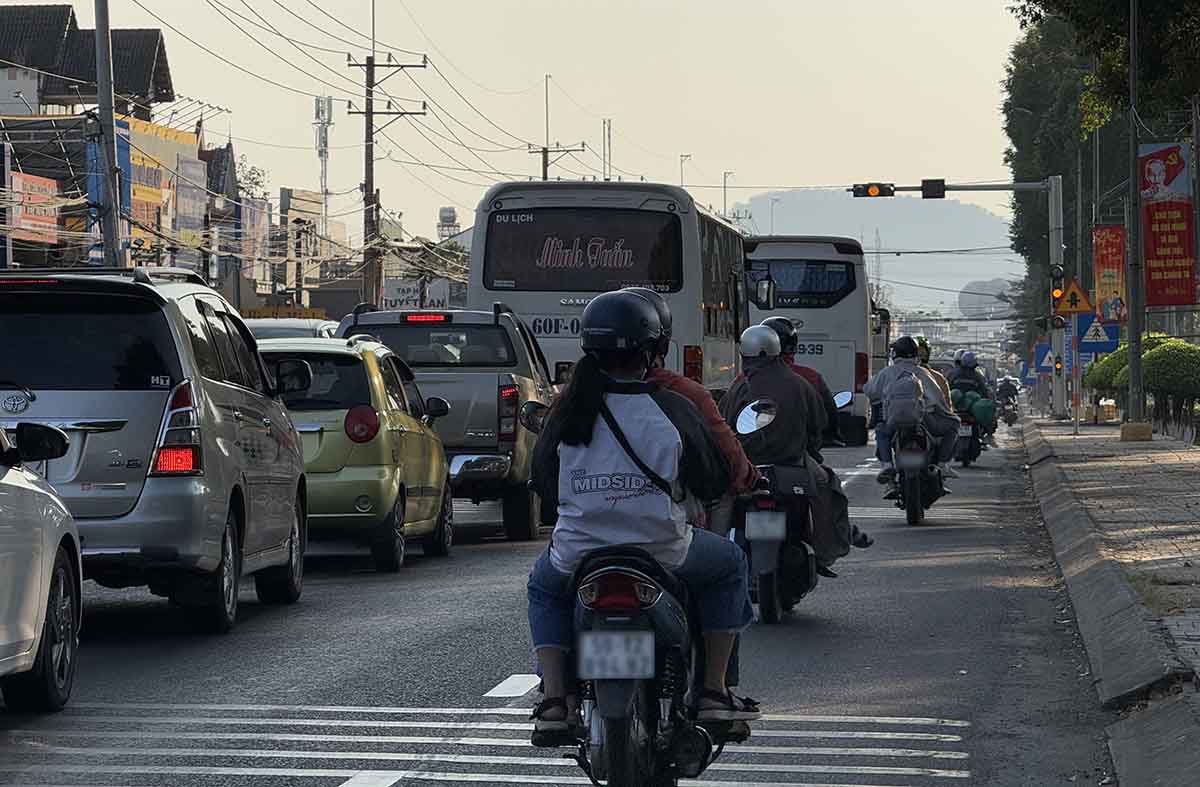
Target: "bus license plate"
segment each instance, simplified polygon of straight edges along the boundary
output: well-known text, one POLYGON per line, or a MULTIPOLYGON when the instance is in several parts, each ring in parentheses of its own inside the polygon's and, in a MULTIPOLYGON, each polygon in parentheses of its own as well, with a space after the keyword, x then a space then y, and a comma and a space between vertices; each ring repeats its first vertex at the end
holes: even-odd
POLYGON ((971 437, 973 434, 973 428, 970 426, 963 425, 959 427, 958 434, 961 437, 971 437))
POLYGON ((655 640, 653 631, 630 630, 626 631, 604 631, 582 632, 579 637, 578 658, 578 678, 588 680, 652 679, 655 675, 655 640))
POLYGON ((775 511, 751 511, 746 513, 745 531, 748 540, 784 540, 786 536, 786 513, 775 511))

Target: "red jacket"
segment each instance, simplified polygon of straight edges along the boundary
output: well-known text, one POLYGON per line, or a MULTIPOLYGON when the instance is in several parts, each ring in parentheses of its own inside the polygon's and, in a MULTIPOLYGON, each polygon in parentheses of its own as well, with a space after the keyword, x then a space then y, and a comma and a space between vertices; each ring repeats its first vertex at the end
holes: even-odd
POLYGON ((758 475, 756 470, 745 454, 739 440, 721 415, 710 393, 701 384, 669 370, 655 367, 647 376, 647 381, 657 383, 668 389, 685 397, 695 405, 710 430, 715 441, 729 463, 734 484, 733 493, 741 493, 751 489, 758 475))

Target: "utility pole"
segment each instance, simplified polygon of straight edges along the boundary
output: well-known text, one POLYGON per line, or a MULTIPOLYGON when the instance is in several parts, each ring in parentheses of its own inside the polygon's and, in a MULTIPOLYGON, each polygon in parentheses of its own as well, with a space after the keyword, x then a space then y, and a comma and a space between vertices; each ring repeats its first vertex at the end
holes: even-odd
POLYGON ((782 198, 773 196, 770 199, 770 234, 775 235, 774 213, 776 204, 781 201, 782 198))
MULTIPOLYGON (((365 102, 363 111, 350 110, 349 114, 364 116, 364 177, 362 190, 364 201, 363 295, 365 300, 377 304, 382 294, 383 280, 382 255, 377 247, 379 231, 378 191, 375 186, 374 173, 374 137, 402 117, 425 114, 425 106, 419 111, 394 110, 390 99, 386 104, 386 109, 376 111, 374 101, 374 91, 386 80, 403 69, 426 67, 427 61, 424 57, 419 64, 393 63, 390 54, 385 63, 377 63, 373 53, 365 58, 365 63, 349 62, 350 67, 363 68, 365 80, 365 102), (393 117, 390 121, 379 128, 375 129, 375 119, 377 115, 393 117), (390 73, 382 79, 376 80, 376 68, 392 69, 390 73)), ((374 32, 374 13, 372 13, 372 29, 374 32)))
POLYGON ((314 122, 315 136, 315 145, 320 164, 320 183, 322 198, 322 213, 320 231, 322 236, 328 237, 328 169, 329 147, 329 128, 334 125, 333 116, 333 98, 329 96, 315 98, 315 118, 314 122))
MULTIPOLYGON (((1049 207, 1049 261, 1051 268, 1063 266, 1064 219, 1062 185, 1063 179, 1061 175, 1047 177, 1047 192, 1049 207)), ((1052 411, 1055 418, 1065 420, 1068 416, 1065 376, 1055 374, 1052 378, 1052 411)), ((1051 327, 1051 346, 1055 357, 1065 357, 1066 352, 1065 339, 1065 329, 1051 327)))
POLYGON ((681 188, 685 186, 684 169, 684 164, 692 158, 692 154, 679 154, 680 174, 680 184, 681 188))
POLYGON ((549 181, 549 166, 569 154, 586 151, 586 144, 582 142, 574 146, 565 146, 557 142, 552 146, 550 142, 550 120, 549 116, 550 108, 550 85, 551 75, 547 73, 545 77, 545 144, 540 148, 531 144, 528 150, 529 154, 540 154, 542 162, 542 181, 549 181), (553 162, 549 159, 551 154, 559 155, 553 162))
POLYGON ((113 90, 113 77, 108 0, 95 0, 95 42, 97 85, 97 101, 100 125, 101 195, 101 227, 105 266, 115 268, 124 267, 125 255, 121 245, 119 218, 121 213, 119 179, 120 173, 117 161, 117 146, 113 90))
POLYGON ((1129 43, 1129 198, 1130 202, 1129 223, 1130 254, 1128 260, 1127 288, 1129 301, 1128 308, 1129 350, 1128 360, 1129 376, 1130 419, 1137 424, 1145 421, 1144 410, 1142 364, 1142 335, 1144 319, 1143 280, 1140 217, 1140 175, 1138 163, 1139 143, 1137 103, 1138 95, 1138 0, 1130 0, 1129 43))
POLYGON ((1086 293, 1088 276, 1085 277, 1083 248, 1084 244, 1083 229, 1083 183, 1083 159, 1082 140, 1076 140, 1076 183, 1075 214, 1075 242, 1074 259, 1075 275, 1086 293))
POLYGON ((723 194, 723 206, 722 215, 728 215, 727 200, 727 192, 728 180, 730 176, 736 173, 733 171, 723 171, 723 184, 722 188, 723 194))

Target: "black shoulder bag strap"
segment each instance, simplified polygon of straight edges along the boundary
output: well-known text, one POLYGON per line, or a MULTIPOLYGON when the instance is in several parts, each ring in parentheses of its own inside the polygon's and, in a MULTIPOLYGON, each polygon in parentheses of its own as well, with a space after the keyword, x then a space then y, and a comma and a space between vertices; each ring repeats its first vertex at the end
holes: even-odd
POLYGON ((621 447, 638 468, 650 481, 673 501, 678 503, 683 501, 676 498, 671 484, 648 466, 643 461, 636 453, 628 441, 625 435, 618 425, 614 416, 606 403, 601 403, 601 414, 613 435, 621 447))

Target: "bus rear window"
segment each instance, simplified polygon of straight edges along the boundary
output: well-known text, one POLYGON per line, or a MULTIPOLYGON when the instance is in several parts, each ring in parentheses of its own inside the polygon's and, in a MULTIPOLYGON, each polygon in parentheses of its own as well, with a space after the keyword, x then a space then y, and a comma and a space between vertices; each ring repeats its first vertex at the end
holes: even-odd
POLYGON ((484 255, 483 282, 489 290, 603 292, 634 285, 645 286, 664 292, 676 292, 682 287, 682 229, 678 215, 651 211, 605 208, 535 208, 494 212, 489 219, 484 255))
POLYGON ((749 264, 749 274, 752 284, 769 276, 776 282, 776 302, 779 307, 788 308, 805 307, 809 308, 833 306, 855 290, 856 284, 854 265, 850 262, 815 260, 752 260, 749 264))

